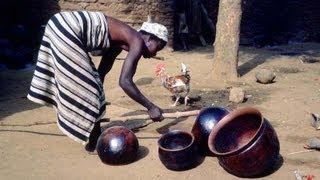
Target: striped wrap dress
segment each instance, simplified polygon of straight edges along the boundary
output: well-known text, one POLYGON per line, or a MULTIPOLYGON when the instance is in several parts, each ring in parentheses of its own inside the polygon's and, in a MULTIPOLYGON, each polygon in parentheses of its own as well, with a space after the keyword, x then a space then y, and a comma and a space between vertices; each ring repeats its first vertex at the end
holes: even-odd
POLYGON ((89 55, 90 52, 97 55, 105 49, 109 48, 108 27, 106 17, 101 12, 77 11, 70 12, 60 12, 51 17, 46 26, 38 54, 36 66, 27 97, 31 101, 45 105, 53 106, 57 113, 57 124, 60 130, 69 137, 78 142, 84 144, 87 142, 95 123, 101 119, 105 112, 106 102, 102 84, 97 71, 89 55))

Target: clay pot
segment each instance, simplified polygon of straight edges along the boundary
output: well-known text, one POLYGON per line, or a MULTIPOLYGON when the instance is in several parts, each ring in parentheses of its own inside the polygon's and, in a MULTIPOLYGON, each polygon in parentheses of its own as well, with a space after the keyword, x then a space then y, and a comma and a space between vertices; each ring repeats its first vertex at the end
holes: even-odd
POLYGON ((264 84, 272 83, 276 77, 276 75, 273 71, 266 69, 260 69, 255 75, 257 82, 264 84))
POLYGON ((137 138, 133 132, 125 127, 121 126, 114 126, 105 130, 100 136, 97 142, 97 147, 96 147, 99 157, 103 163, 108 164, 127 164, 132 162, 136 159, 139 146, 137 138))
POLYGON ((208 141, 209 148, 218 158, 221 166, 230 173, 242 177, 254 177, 263 175, 273 169, 279 157, 279 141, 276 132, 268 121, 264 119, 259 111, 253 108, 245 108, 243 109, 235 110, 223 118, 220 123, 218 123, 210 134, 208 141))
POLYGON ((158 141, 158 147, 159 145, 158 152, 159 158, 166 168, 178 171, 190 169, 197 166, 201 161, 201 156, 199 155, 198 148, 195 143, 193 135, 189 133, 182 131, 178 130, 174 130, 162 135, 158 141))
POLYGON ((229 113, 229 111, 223 108, 219 107, 209 107, 207 108, 203 108, 200 112, 196 119, 191 132, 194 136, 196 141, 199 145, 199 148, 203 154, 212 154, 209 149, 208 146, 208 138, 210 133, 215 125, 225 116, 229 113))

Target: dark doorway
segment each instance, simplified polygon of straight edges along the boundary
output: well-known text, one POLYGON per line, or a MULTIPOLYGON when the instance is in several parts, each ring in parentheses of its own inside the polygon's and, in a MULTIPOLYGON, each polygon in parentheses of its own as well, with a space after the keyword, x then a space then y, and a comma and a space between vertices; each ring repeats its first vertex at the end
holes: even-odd
POLYGON ((57 0, 3 0, 0 9, 0 64, 5 64, 8 68, 13 69, 17 69, 24 68, 25 64, 32 62, 35 54, 39 46, 40 40, 44 29, 43 27, 51 16, 55 13, 61 11, 57 0))
POLYGON ((208 44, 212 44, 213 40, 214 40, 215 28, 212 16, 212 12, 208 13, 207 6, 212 5, 212 3, 205 2, 200 0, 174 0, 174 41, 173 48, 176 50, 188 51, 191 48, 195 46, 205 46, 208 44))

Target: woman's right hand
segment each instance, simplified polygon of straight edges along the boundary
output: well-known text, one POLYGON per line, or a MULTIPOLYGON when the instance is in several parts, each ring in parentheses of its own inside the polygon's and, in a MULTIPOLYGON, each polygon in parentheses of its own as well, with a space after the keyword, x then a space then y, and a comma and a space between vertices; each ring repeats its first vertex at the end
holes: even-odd
POLYGON ((154 105, 152 107, 148 109, 148 113, 151 119, 155 122, 161 122, 164 118, 162 114, 163 114, 163 113, 162 109, 154 105))

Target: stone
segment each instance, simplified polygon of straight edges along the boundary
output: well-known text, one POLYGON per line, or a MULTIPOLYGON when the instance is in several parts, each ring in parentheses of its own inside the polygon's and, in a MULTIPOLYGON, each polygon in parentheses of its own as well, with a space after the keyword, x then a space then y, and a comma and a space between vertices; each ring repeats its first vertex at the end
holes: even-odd
POLYGON ((245 97, 245 92, 242 88, 238 87, 234 87, 230 90, 229 97, 229 101, 231 102, 238 103, 242 103, 244 101, 245 97))
POLYGON ((268 84, 273 82, 276 77, 276 75, 272 70, 266 69, 260 69, 255 75, 257 82, 264 84, 268 84))

